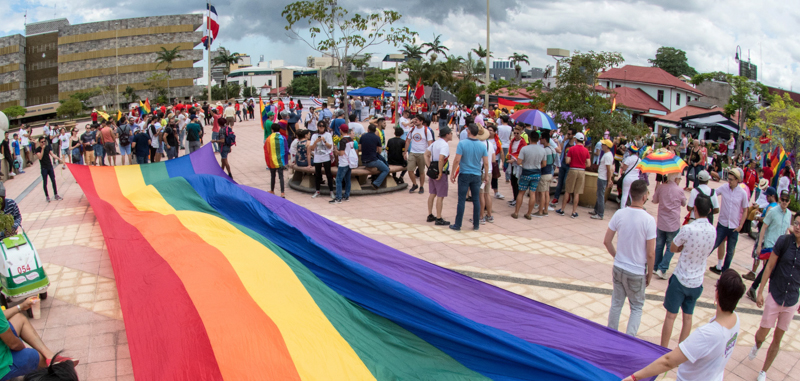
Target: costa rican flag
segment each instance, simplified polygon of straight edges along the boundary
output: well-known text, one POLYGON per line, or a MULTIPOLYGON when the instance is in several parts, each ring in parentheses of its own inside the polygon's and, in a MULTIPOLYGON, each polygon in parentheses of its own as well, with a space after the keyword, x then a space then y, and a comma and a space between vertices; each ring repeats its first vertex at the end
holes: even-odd
POLYGON ((313 96, 310 97, 311 102, 313 102, 317 107, 321 107, 323 102, 321 101, 317 98, 313 96))
POLYGON ((216 40, 219 31, 218 16, 215 7, 207 3, 207 27, 205 31, 205 35, 201 40, 207 50, 209 49, 215 38, 216 40))

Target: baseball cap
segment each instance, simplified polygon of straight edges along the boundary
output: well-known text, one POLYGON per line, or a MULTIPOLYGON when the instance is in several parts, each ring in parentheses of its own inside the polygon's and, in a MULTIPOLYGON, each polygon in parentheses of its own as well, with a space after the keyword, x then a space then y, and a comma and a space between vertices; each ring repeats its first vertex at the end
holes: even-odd
POLYGON ((603 139, 605 140, 601 140, 601 144, 606 146, 610 148, 614 147, 613 146, 613 142, 607 139, 603 139))
POLYGON ((579 132, 575 136, 576 140, 580 141, 584 141, 585 139, 585 138, 584 134, 579 132))
POLYGON ((697 174, 698 181, 709 181, 710 179, 710 175, 707 171, 703 170, 697 174))
POLYGON ((339 128, 342 133, 348 133, 349 131, 349 127, 346 125, 341 125, 339 128))
POLYGON ((445 126, 439 129, 439 135, 440 137, 444 137, 452 132, 452 130, 448 127, 445 126))
POLYGON ((765 194, 767 196, 777 196, 777 190, 773 187, 771 186, 766 189, 765 194))

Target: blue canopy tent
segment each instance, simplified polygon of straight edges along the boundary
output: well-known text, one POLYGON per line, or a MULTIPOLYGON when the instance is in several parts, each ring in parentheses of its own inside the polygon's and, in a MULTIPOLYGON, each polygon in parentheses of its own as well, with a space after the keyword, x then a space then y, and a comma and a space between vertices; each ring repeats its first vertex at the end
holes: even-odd
POLYGON ((352 96, 377 97, 379 97, 383 93, 385 97, 389 97, 392 95, 390 92, 382 90, 377 88, 371 87, 363 87, 365 88, 360 88, 352 91, 348 91, 347 95, 352 96))

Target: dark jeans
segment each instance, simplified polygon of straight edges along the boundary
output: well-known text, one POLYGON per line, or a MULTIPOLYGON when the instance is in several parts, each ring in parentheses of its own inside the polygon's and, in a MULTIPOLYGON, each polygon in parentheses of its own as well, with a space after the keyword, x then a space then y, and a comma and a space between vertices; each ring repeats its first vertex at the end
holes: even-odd
POLYGON ((281 193, 284 193, 284 172, 283 168, 269 168, 270 172, 271 182, 271 191, 274 192, 275 188, 275 182, 276 174, 278 175, 280 184, 280 189, 281 193))
POLYGON ((333 185, 331 167, 331 161, 327 161, 322 163, 314 163, 315 169, 315 183, 316 191, 319 192, 321 187, 322 173, 323 167, 325 172, 328 187, 331 192, 334 190, 333 185))
POLYGON ((341 200, 344 198, 349 198, 351 187, 351 169, 349 166, 343 167, 339 166, 337 171, 336 182, 336 199, 341 200), (344 188, 344 195, 342 195, 342 191, 344 188))
POLYGON ((694 175, 693 188, 696 188, 698 185, 698 181, 697 177, 698 173, 704 169, 702 165, 692 166, 694 165, 688 165, 687 168, 686 184, 685 188, 689 186, 689 182, 690 180, 688 174, 691 173, 694 175))
POLYGON ((155 157, 157 152, 157 148, 155 148, 151 146, 150 148, 149 146, 150 154, 149 158, 150 162, 155 162, 155 157))
MULTIPOLYGON (((519 192, 518 179, 513 173, 511 173, 510 178, 513 196, 513 199, 516 200, 518 196, 519 192)), ((550 200, 546 200, 544 201, 548 201, 550 200)))
POLYGON ((389 173, 390 169, 386 163, 379 159, 364 164, 368 168, 377 168, 380 172, 377 178, 373 183, 376 187, 380 187, 385 179, 389 173))
POLYGON ((608 180, 602 180, 598 178, 597 182, 596 199, 596 204, 594 210, 596 214, 600 217, 604 217, 605 201, 606 201, 605 196, 605 190, 608 184, 608 180))
POLYGON ((562 165, 559 169, 559 172, 557 186, 553 198, 557 201, 559 200, 569 171, 569 166, 562 163, 562 165))
POLYGON ((714 247, 712 251, 717 249, 723 241, 727 240, 726 253, 723 266, 721 270, 724 271, 730 268, 731 263, 734 255, 736 245, 738 241, 739 233, 734 230, 724 226, 718 223, 716 229, 716 239, 714 247))
POLYGON ((479 196, 480 194, 481 176, 461 173, 458 177, 458 196, 457 213, 454 225, 455 227, 460 228, 461 227, 465 209, 466 197, 468 191, 473 195, 473 219, 474 229, 478 230, 480 223, 481 201, 479 196))
POLYGON ((138 164, 147 164, 148 162, 148 156, 136 156, 137 165, 138 164))
POLYGON ((655 253, 655 261, 654 270, 660 270, 665 273, 667 272, 672 258, 674 254, 670 249, 670 246, 673 240, 679 231, 668 232, 657 229, 657 233, 655 253))
POLYGON ((54 169, 52 166, 48 168, 41 168, 41 175, 43 179, 43 187, 45 196, 49 198, 47 183, 48 185, 48 176, 52 184, 54 196, 58 195, 56 182, 54 169))

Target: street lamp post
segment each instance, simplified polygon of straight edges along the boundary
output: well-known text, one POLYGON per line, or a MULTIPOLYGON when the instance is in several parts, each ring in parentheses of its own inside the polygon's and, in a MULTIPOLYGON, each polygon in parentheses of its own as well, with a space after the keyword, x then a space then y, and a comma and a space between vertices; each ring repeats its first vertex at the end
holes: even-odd
POLYGON ((485 88, 485 94, 484 107, 488 112, 489 106, 489 94, 488 89, 490 82, 490 68, 489 64, 490 58, 490 10, 489 6, 490 4, 490 0, 487 0, 487 30, 486 35, 487 39, 486 56, 486 65, 485 88))
POLYGON ((383 60, 390 62, 395 62, 395 90, 394 94, 395 104, 394 113, 393 117, 395 121, 400 120, 397 118, 397 114, 399 107, 400 102, 399 101, 399 63, 405 61, 405 54, 390 54, 383 60))
POLYGON ((120 106, 119 97, 119 78, 118 73, 119 75, 118 48, 118 35, 119 25, 118 21, 115 25, 115 68, 116 74, 115 79, 116 89, 115 93, 116 101, 116 107, 118 111, 120 106))

